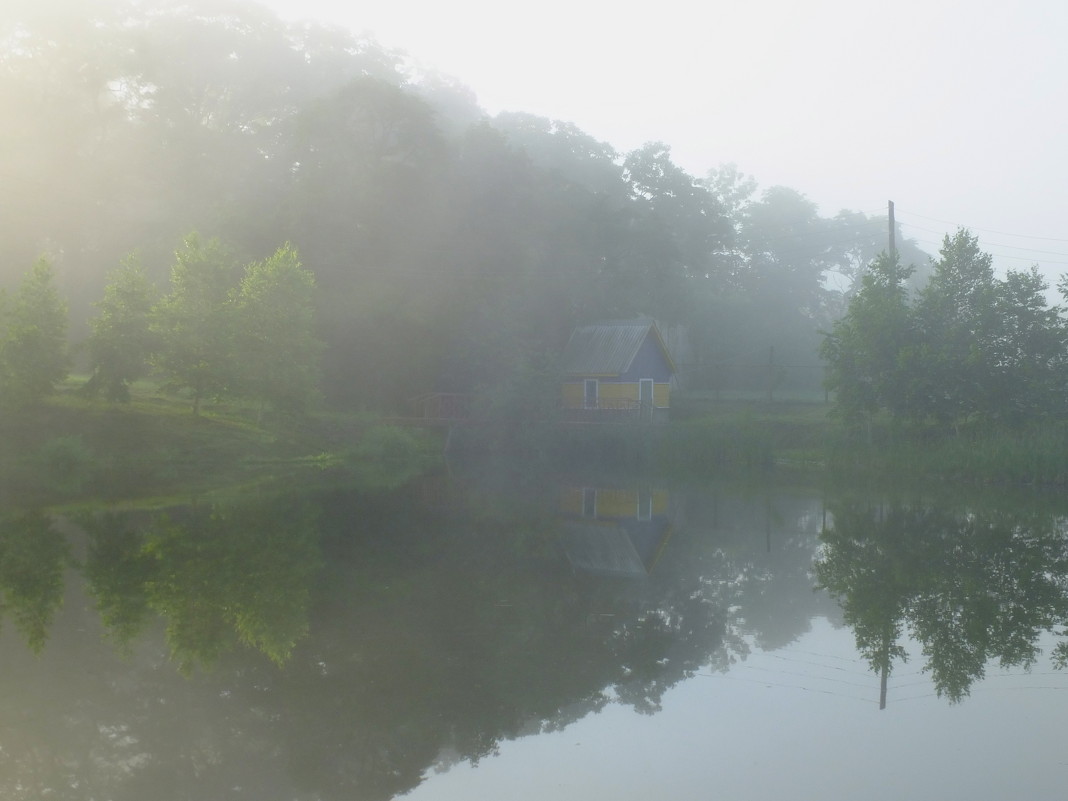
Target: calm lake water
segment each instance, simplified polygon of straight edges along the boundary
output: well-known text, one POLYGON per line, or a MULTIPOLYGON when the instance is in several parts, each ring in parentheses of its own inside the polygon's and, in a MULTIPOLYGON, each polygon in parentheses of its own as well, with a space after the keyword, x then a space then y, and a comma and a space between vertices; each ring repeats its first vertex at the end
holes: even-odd
POLYGON ((260 490, 156 512, 109 512, 57 520, 21 510, 0 517, 0 586, 4 601, 0 652, 0 799, 264 799, 680 799, 1063 799, 1068 785, 1068 673, 1057 668, 1068 611, 1068 503, 1039 496, 900 496, 787 486, 670 485, 649 479, 509 475, 503 470, 490 481, 438 474, 395 490, 260 490))

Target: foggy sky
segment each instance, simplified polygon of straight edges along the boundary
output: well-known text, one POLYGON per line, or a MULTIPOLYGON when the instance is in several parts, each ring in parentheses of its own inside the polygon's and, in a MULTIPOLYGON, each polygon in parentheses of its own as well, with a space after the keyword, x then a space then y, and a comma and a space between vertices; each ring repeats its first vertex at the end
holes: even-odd
POLYGON ((944 234, 964 225, 976 233, 998 267, 1023 269, 1037 262, 1050 279, 1068 270, 1068 232, 1059 203, 1068 175, 1062 139, 1067 113, 1063 100, 1068 71, 1068 4, 1054 0, 1033 0, 1014 5, 956 0, 934 4, 909 0, 891 5, 853 0, 817 0, 804 4, 774 0, 699 5, 681 0, 663 0, 655 5, 549 0, 528 8, 482 0, 443 4, 420 0, 402 4, 377 0, 349 7, 330 0, 271 0, 267 4, 289 19, 311 17, 374 33, 381 43, 403 49, 419 62, 456 77, 474 90, 486 111, 518 110, 570 121, 624 152, 652 139, 669 143, 676 161, 697 176, 722 163, 734 163, 765 187, 781 184, 803 191, 827 217, 843 208, 877 214, 893 199, 907 233, 933 254, 944 234))

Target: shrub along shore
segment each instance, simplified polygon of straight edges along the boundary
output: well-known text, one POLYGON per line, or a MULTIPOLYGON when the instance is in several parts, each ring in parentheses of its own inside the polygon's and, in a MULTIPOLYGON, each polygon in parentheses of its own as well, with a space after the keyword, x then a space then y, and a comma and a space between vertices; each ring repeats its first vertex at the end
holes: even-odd
POLYGON ((901 428, 883 420, 852 430, 830 415, 830 406, 819 404, 714 404, 683 413, 668 425, 571 425, 547 422, 502 432, 490 426, 455 429, 445 452, 446 433, 381 425, 369 414, 325 414, 256 422, 256 410, 239 405, 212 404, 197 416, 190 414, 187 400, 136 387, 131 403, 119 405, 80 397, 74 383, 34 409, 0 418, 0 502, 6 505, 162 502, 274 479, 397 484, 440 463, 443 456, 457 464, 491 455, 517 458, 545 469, 604 469, 639 471, 687 480, 727 474, 754 477, 776 473, 801 473, 842 483, 875 483, 893 486, 931 483, 1030 486, 1068 485, 1068 423, 1054 422, 1013 429, 966 426, 947 432, 901 428))
POLYGON ((278 480, 289 482, 331 477, 338 482, 357 481, 366 484, 396 484, 440 460, 440 442, 432 435, 377 425, 373 417, 362 415, 325 415, 296 418, 271 418, 256 422, 259 410, 250 405, 209 404, 197 415, 191 414, 188 398, 165 395, 145 386, 135 386, 130 403, 118 404, 86 398, 77 391, 78 382, 72 378, 59 392, 33 408, 0 417, 0 506, 116 504, 163 505, 235 487, 278 480))

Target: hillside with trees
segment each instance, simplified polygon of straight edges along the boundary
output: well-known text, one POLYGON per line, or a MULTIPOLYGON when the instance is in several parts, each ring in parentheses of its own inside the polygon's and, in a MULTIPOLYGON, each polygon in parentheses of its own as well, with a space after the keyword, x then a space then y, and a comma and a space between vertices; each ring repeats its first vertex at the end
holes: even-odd
MULTIPOLYGON (((408 73, 399 55, 368 39, 323 26, 284 23, 254 3, 110 2, 65 13, 55 1, 26 6, 0 23, 0 167, 11 202, 0 220, 5 252, 0 281, 11 294, 43 253, 52 266, 52 286, 69 309, 68 334, 78 369, 92 372, 91 388, 120 401, 129 383, 151 366, 198 401, 225 388, 260 398, 264 404, 298 408, 318 392, 335 407, 391 411, 426 390, 506 392, 526 375, 550 370, 573 325, 643 313, 687 331, 683 378, 693 387, 717 387, 769 362, 806 367, 790 377, 816 390, 824 377, 815 351, 887 238, 886 218, 848 211, 826 218, 799 190, 765 187, 727 165, 695 177, 673 162, 669 146, 654 141, 626 154, 564 122, 513 111, 488 117, 465 87, 449 79, 408 73), (310 373, 276 374, 283 362, 321 367, 322 382, 309 392, 310 373), (272 309, 294 300, 291 329, 272 325, 272 309), (242 348, 241 369, 224 362, 242 348), (260 265, 242 278, 240 265, 260 265)), ((928 258, 900 236, 902 260, 923 269, 928 258)), ((6 335, 18 328, 18 304, 8 303, 6 335)))

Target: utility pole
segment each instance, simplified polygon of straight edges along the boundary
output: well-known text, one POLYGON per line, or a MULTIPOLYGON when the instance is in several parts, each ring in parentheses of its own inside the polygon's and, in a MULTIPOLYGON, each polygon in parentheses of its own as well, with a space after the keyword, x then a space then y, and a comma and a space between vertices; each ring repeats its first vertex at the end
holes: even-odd
POLYGON ((889 244, 889 254, 892 260, 896 255, 896 230, 894 207, 894 203, 891 199, 888 203, 889 244))

